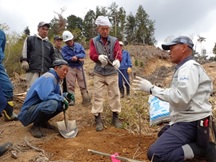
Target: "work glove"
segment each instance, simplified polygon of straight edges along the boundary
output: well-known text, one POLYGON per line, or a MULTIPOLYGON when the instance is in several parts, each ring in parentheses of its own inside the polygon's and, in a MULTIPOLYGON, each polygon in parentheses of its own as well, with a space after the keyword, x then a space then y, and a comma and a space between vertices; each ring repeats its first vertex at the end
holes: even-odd
POLYGON ((120 61, 118 60, 114 60, 112 64, 117 70, 120 66, 120 61))
POLYGON ((29 65, 27 61, 22 61, 21 68, 25 70, 26 72, 29 68, 29 65))
POLYGON ((98 60, 101 62, 102 66, 103 67, 107 65, 108 63, 108 57, 105 55, 102 54, 98 56, 98 60))
POLYGON ((63 102, 63 111, 66 111, 68 109, 69 105, 69 104, 66 98, 64 98, 62 102, 63 102))
POLYGON ((132 68, 130 67, 128 67, 127 72, 129 74, 131 74, 132 70, 132 68))
POLYGON ((138 76, 137 76, 135 80, 133 80, 133 85, 137 87, 133 88, 133 90, 138 91, 144 91, 148 93, 150 93, 150 89, 154 87, 150 81, 149 83, 149 81, 138 76))
POLYGON ((64 91, 63 96, 68 102, 74 101, 75 103, 75 98, 73 93, 65 92, 64 91))

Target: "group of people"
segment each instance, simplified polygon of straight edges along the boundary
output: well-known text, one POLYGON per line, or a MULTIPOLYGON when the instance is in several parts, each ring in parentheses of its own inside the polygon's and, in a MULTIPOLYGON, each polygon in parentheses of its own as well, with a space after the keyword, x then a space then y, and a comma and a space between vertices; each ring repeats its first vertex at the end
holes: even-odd
MULTIPOLYGON (((170 88, 162 88, 155 85, 143 78, 138 76, 133 81, 133 90, 138 91, 143 91, 170 103, 170 123, 161 129, 158 134, 158 138, 149 148, 147 154, 148 159, 154 162, 174 161, 178 162, 197 157, 203 157, 209 162, 216 162, 216 150, 215 131, 212 113, 212 107, 208 100, 213 89, 211 80, 201 65, 192 58, 194 44, 190 38, 186 36, 180 36, 166 44, 162 44, 162 48, 169 51, 171 62, 176 64, 175 70, 170 88), (209 138, 212 134, 215 138, 209 138)), ((47 34, 50 27, 48 23, 41 22, 38 26, 38 34, 27 38, 24 44, 22 63, 22 67, 27 71, 28 89, 25 101, 18 116, 18 118, 25 127, 32 123, 31 132, 34 137, 40 138, 44 136, 41 128, 53 129, 55 128, 47 121, 59 113, 67 110, 71 102, 75 105, 74 88, 75 77, 80 82, 84 79, 84 75, 81 74, 85 56, 85 49, 79 44, 73 42, 73 36, 71 32, 66 31, 62 34, 62 38, 58 36, 54 38, 56 43, 55 49, 47 39, 47 34), (66 77, 66 91, 62 92, 61 83, 66 77), (61 49, 60 44, 63 39, 66 45, 61 49)), ((121 110, 120 98, 125 96, 123 81, 124 79, 126 90, 126 95, 130 95, 130 82, 128 74, 131 72, 132 64, 128 52, 122 48, 124 44, 115 37, 109 35, 111 27, 111 24, 107 16, 98 16, 95 22, 97 26, 98 35, 90 40, 90 59, 95 63, 94 72, 94 92, 91 111, 95 118, 96 127, 96 131, 102 131, 104 128, 103 121, 101 117, 103 112, 104 88, 107 87, 108 93, 109 106, 113 114, 112 119, 112 124, 117 128, 121 128, 122 124, 119 118, 119 114, 121 110)), ((0 87, 0 97, 1 101, 0 110, 3 111, 7 120, 16 120, 17 116, 13 111, 13 106, 8 102, 12 100, 12 91, 7 91, 2 87, 0 87)), ((5 77, 0 77, 1 85, 10 83, 9 79, 2 65, 4 45, 0 49, 1 64, 0 75, 5 77)), ((79 83, 81 93, 84 99, 86 88, 85 84, 79 83)), ((0 154, 6 150, 5 147, 11 144, 5 144, 0 147, 0 154)), ((12 88, 11 84, 7 86, 12 88)))

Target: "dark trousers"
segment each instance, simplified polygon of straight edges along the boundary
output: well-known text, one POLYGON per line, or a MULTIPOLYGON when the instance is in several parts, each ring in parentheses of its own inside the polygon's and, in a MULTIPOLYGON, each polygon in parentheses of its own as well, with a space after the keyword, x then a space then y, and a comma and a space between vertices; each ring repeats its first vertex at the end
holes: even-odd
POLYGON ((195 142, 196 138, 197 130, 197 122, 181 122, 174 124, 165 131, 149 148, 148 152, 147 153, 148 159, 151 160, 154 155, 153 162, 183 162, 184 160, 184 153, 182 147, 184 145, 190 143, 195 142))
POLYGON ((122 89, 124 88, 124 84, 123 86, 124 82, 125 84, 126 89, 130 89, 129 84, 128 86, 127 81, 130 85, 130 81, 129 76, 127 72, 127 69, 120 69, 120 70, 122 74, 119 73, 118 75, 119 79, 119 83, 117 84, 119 84, 119 88, 122 89), (122 73, 124 75, 125 79, 123 78, 122 73), (125 80, 126 78, 127 82, 125 80))

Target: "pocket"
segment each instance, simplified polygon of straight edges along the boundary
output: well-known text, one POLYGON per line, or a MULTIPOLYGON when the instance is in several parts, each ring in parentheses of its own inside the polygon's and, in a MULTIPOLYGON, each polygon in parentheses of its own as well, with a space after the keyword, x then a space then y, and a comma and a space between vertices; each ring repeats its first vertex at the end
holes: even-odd
POLYGON ((201 147, 207 147, 209 142, 209 119, 207 118, 200 120, 196 123, 198 123, 197 126, 197 140, 196 140, 198 145, 201 147))

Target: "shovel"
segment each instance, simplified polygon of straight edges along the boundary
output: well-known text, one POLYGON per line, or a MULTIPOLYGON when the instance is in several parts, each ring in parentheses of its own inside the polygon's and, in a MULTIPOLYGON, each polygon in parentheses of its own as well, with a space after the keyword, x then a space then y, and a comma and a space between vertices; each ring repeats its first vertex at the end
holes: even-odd
POLYGON ((75 120, 69 121, 67 120, 66 115, 66 111, 63 111, 64 116, 64 120, 62 121, 57 122, 57 126, 60 133, 64 138, 72 138, 76 137, 77 133, 78 133, 78 129, 76 123, 76 121, 75 120))

